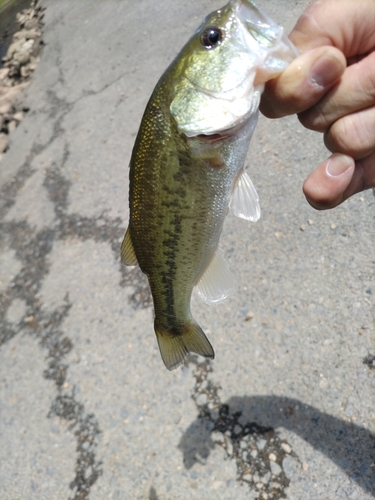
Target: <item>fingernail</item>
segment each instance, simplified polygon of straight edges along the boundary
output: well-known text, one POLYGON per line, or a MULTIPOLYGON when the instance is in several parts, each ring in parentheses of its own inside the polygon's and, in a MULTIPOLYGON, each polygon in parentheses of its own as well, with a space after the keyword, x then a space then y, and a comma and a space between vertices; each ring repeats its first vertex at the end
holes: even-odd
POLYGON ((312 66, 310 70, 309 78, 312 83, 317 86, 323 88, 331 84, 336 80, 342 75, 344 69, 343 65, 341 61, 335 57, 331 55, 325 54, 316 61, 312 66))
POLYGON ((353 162, 352 158, 345 155, 339 154, 333 154, 329 160, 326 166, 326 174, 332 177, 337 177, 341 175, 345 172, 352 166, 353 162))

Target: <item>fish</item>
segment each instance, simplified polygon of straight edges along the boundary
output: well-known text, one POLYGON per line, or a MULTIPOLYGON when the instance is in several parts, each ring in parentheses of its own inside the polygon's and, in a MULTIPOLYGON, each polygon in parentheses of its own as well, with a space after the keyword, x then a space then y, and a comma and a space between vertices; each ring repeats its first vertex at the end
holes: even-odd
POLYGON ((159 80, 147 104, 133 148, 129 170, 129 224, 121 246, 121 259, 123 264, 130 266, 138 265, 148 279, 153 299, 154 311, 154 328, 162 359, 167 369, 171 370, 182 364, 190 352, 214 359, 213 347, 191 313, 190 303, 193 289, 197 287, 198 295, 209 304, 218 303, 227 298, 234 289, 234 278, 218 245, 225 218, 230 208, 236 216, 249 221, 257 221, 260 215, 259 199, 254 186, 244 167, 250 140, 257 122, 260 97, 266 82, 280 74, 298 54, 281 27, 274 22, 250 0, 232 0, 222 8, 208 15, 159 80))

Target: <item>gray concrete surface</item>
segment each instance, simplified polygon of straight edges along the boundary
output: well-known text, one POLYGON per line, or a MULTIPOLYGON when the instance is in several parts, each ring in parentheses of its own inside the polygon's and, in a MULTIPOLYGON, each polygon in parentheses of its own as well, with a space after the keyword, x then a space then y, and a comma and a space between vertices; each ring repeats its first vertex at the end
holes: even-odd
MULTIPOLYGON (((33 81, 21 99, 31 110, 20 126, 11 134, 11 147, 0 163, 1 189, 0 295, 1 299, 0 402, 0 496, 1 500, 206 499, 368 500, 375 497, 375 434, 374 235, 375 200, 371 192, 362 193, 331 212, 317 213, 307 204, 300 189, 305 175, 326 156, 320 135, 304 130, 294 117, 272 122, 261 118, 248 157, 248 169, 261 198, 262 217, 256 225, 228 216, 221 243, 237 281, 237 292, 223 304, 211 308, 194 297, 193 312, 215 346, 216 358, 211 364, 197 358, 172 373, 163 367, 154 335, 148 288, 139 272, 120 267, 118 250, 127 224, 128 162, 144 106, 159 76, 205 14, 221 5, 220 1, 87 0, 80 2, 46 0, 44 39, 46 44, 33 81)), ((259 3, 288 30, 309 1, 265 0, 259 3)))

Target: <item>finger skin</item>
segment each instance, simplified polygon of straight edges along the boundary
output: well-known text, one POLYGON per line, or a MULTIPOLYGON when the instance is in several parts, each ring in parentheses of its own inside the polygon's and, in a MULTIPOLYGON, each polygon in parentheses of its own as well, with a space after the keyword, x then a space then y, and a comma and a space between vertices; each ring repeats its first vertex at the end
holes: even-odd
POLYGON ((333 47, 319 47, 299 56, 288 67, 279 77, 268 82, 266 86, 261 101, 260 110, 267 118, 277 118, 288 115, 301 113, 316 104, 324 95, 340 78, 344 72, 346 67, 346 60, 342 53, 337 49, 333 47))
MULTIPOLYGON (((331 82, 319 89, 311 83, 310 74, 317 59, 319 49, 321 57, 326 50, 327 56, 340 60, 345 67, 346 61, 357 62, 362 56, 371 52, 375 46, 375 15, 374 0, 318 0, 310 5, 298 20, 296 25, 289 36, 292 41, 303 54, 297 59, 276 79, 268 83, 265 90, 260 108, 263 114, 270 118, 276 118, 295 113, 299 114, 313 107, 339 79, 343 72, 337 68, 337 78, 331 78, 331 82)), ((337 110, 332 111, 334 116, 329 116, 325 119, 323 114, 331 110, 318 107, 301 116, 302 123, 310 129, 322 131, 329 126, 337 115, 337 110)), ((351 71, 347 74, 349 67, 345 72, 346 85, 342 86, 337 98, 341 103, 343 99, 348 101, 347 97, 355 83, 355 79, 359 73, 351 71)), ((360 72, 366 73, 366 69, 371 72, 375 64, 365 63, 359 68, 360 72)), ((330 73, 330 64, 321 67, 321 76, 330 73)), ((323 103, 327 103, 332 97, 332 91, 323 103)), ((331 60, 331 70, 334 74, 334 61, 331 60)), ((333 100, 333 108, 337 106, 333 100)), ((363 105, 360 109, 367 107, 363 105)))
POLYGON ((348 114, 360 111, 375 105, 375 52, 372 52, 357 63, 350 66, 346 69, 339 82, 323 96, 321 100, 304 112, 299 114, 299 119, 306 128, 324 133, 332 123, 348 114))
POLYGON ((375 153, 373 153, 366 158, 356 162, 350 157, 335 153, 315 169, 307 178, 303 186, 303 190, 307 200, 313 208, 320 210, 330 209, 337 206, 354 194, 370 188, 375 185, 375 153), (330 175, 328 166, 334 157, 336 163, 336 167, 339 172, 340 169, 339 164, 341 163, 342 172, 338 175, 330 175))
POLYGON ((334 154, 317 167, 305 181, 303 188, 307 200, 314 208, 322 210, 335 207, 356 193, 375 186, 375 0, 318 0, 310 5, 299 19, 290 36, 291 40, 302 53, 277 79, 267 83, 260 109, 267 117, 274 118, 296 113, 304 127, 324 133, 325 144, 334 154))
POLYGON ((371 154, 375 149, 375 106, 350 114, 334 122, 324 135, 324 141, 327 148, 332 152, 339 152, 352 157, 356 160, 365 158, 371 154))
POLYGON ((299 18, 289 37, 301 52, 325 45, 331 45, 338 48, 348 58, 369 52, 375 45, 375 17, 374 0, 318 0, 310 5, 299 18))

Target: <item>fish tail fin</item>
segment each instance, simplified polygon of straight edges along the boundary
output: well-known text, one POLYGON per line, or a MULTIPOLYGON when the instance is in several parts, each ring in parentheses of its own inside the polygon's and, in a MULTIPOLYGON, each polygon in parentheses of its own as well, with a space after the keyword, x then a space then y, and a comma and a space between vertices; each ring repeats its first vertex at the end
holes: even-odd
POLYGON ((174 332, 169 331, 165 328, 161 327, 155 322, 155 331, 161 355, 164 363, 168 370, 173 370, 183 363, 189 352, 193 352, 212 359, 214 358, 214 351, 211 345, 203 331, 197 323, 193 320, 185 324, 178 328, 174 328, 174 332))

